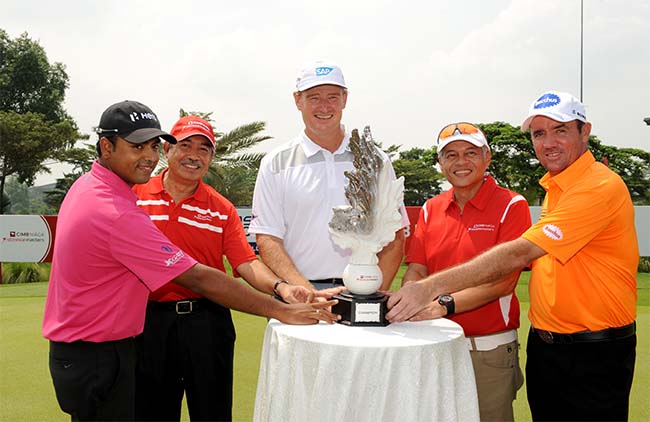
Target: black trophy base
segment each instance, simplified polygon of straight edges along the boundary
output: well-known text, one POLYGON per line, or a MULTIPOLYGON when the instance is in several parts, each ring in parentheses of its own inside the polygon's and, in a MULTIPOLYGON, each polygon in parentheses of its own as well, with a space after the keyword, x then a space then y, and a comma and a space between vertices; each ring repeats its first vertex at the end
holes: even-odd
POLYGON ((390 324, 386 319, 388 296, 378 292, 368 295, 361 295, 345 292, 333 297, 338 300, 338 303, 332 307, 332 312, 341 316, 341 320, 337 322, 345 325, 356 326, 386 326, 390 324))

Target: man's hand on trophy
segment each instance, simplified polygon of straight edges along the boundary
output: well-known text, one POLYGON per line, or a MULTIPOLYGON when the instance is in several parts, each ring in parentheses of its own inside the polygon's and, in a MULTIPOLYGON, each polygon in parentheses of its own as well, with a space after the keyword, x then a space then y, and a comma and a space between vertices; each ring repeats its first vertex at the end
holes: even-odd
POLYGON ((391 293, 387 304, 389 311, 386 318, 393 323, 398 322, 402 322, 408 320, 417 314, 432 302, 431 294, 426 283, 416 282, 405 285, 396 292, 391 293))
POLYGON ((320 298, 329 299, 336 295, 337 295, 346 290, 346 287, 342 286, 338 286, 340 287, 335 287, 319 290, 312 292, 314 293, 314 297, 315 299, 320 298))
POLYGON ((439 304, 438 301, 432 301, 415 315, 408 320, 413 321, 419 321, 436 319, 445 317, 448 311, 445 307, 439 304))
POLYGON ((330 301, 306 304, 305 303, 289 304, 283 305, 283 308, 280 313, 281 314, 275 317, 282 322, 288 324, 302 325, 315 324, 321 321, 331 324, 340 319, 339 315, 332 313, 329 309, 339 301, 335 300, 328 300, 330 301))
MULTIPOLYGON (((284 302, 289 303, 310 303, 314 301, 314 292, 306 287, 299 285, 294 285, 286 283, 281 283, 276 289, 278 294, 284 302)), ((328 298, 332 296, 328 296, 328 298)))

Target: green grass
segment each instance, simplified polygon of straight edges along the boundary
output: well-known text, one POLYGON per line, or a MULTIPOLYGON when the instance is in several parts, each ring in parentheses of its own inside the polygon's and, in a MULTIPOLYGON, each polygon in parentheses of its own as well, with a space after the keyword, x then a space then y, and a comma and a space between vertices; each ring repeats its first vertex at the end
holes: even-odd
MULTIPOLYGON (((48 342, 41 337, 41 324, 47 283, 32 283, 26 284, 0 285, 0 421, 68 421, 69 417, 60 410, 57 404, 48 368, 48 342)), ((236 421, 248 421, 252 419, 260 356, 266 319, 235 312, 234 317, 237 333, 235 364, 234 406, 233 414, 236 421)), ((631 397, 630 421, 650 420, 650 273, 639 273, 637 279, 639 295, 637 324, 638 330, 638 343, 635 376, 631 397)), ((525 367, 526 335, 529 325, 526 315, 528 308, 528 295, 527 291, 528 273, 523 273, 516 291, 522 302, 522 326, 520 330, 520 340, 522 344, 521 365, 525 367)), ((516 421, 529 421, 530 417, 524 386, 519 392, 515 405, 516 421)), ((396 280, 400 280, 405 268, 401 267, 396 280)), ((183 420, 189 420, 187 412, 183 409, 183 420)), ((397 288, 399 282, 394 282, 393 289, 397 288)))

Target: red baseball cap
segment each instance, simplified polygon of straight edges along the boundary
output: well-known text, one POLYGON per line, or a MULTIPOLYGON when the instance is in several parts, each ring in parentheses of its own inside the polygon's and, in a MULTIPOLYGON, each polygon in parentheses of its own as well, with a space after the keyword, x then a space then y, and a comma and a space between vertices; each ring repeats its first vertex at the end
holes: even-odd
POLYGON ((179 119, 172 128, 170 132, 179 142, 192 136, 198 135, 207 138, 211 143, 214 148, 217 145, 214 136, 213 126, 207 121, 197 116, 189 115, 179 119))

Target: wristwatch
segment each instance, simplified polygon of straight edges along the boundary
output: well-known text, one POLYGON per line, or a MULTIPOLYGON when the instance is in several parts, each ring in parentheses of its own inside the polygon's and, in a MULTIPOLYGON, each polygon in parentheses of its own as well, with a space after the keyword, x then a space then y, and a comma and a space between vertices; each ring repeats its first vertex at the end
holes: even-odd
POLYGON ((444 295, 440 295, 438 299, 438 303, 443 306, 447 309, 447 314, 444 316, 449 316, 454 314, 455 310, 455 303, 454 299, 451 295, 447 294, 442 294, 444 295))
POLYGON ((276 297, 281 298, 281 297, 278 290, 277 290, 280 284, 289 284, 286 280, 280 279, 274 284, 273 289, 273 293, 276 297))

